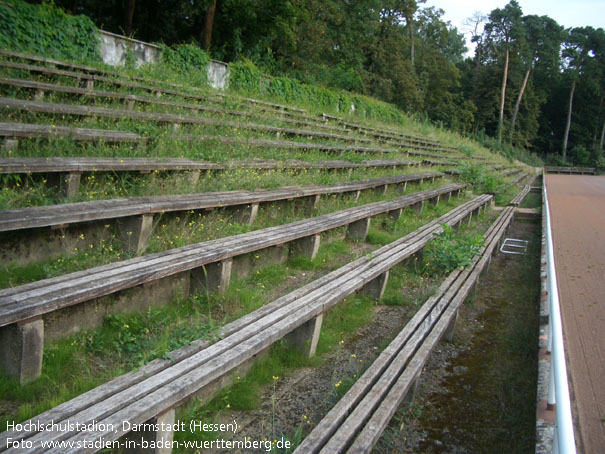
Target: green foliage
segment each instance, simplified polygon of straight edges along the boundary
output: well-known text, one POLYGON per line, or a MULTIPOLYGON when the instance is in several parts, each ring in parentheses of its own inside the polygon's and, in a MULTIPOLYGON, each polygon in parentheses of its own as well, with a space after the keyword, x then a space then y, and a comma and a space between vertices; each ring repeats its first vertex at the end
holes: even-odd
POLYGON ((261 81, 263 80, 263 76, 260 70, 248 59, 243 59, 239 61, 229 64, 230 73, 229 78, 229 85, 231 89, 246 94, 251 94, 259 92, 261 87, 261 81))
POLYGON ((443 275, 449 273, 458 268, 462 269, 470 265, 474 256, 478 253, 485 239, 479 234, 463 235, 457 233, 453 228, 446 224, 442 224, 443 232, 435 235, 435 237, 426 250, 425 255, 425 271, 431 275, 443 275))
POLYGON ((90 62, 100 62, 101 58, 98 47, 99 39, 98 31, 93 22, 86 16, 70 16, 52 3, 44 3, 40 5, 32 5, 19 0, 9 2, 0 2, 0 48, 71 61, 90 62))
POLYGON ((478 166, 470 164, 464 164, 460 166, 461 175, 460 173, 460 179, 472 187, 475 193, 488 193, 497 196, 504 192, 506 186, 505 181, 487 172, 482 168, 478 166))
POLYGON ((201 78, 206 81, 207 68, 210 62, 209 56, 199 46, 192 44, 182 44, 170 47, 162 45, 161 61, 162 65, 174 72, 183 75, 195 75, 195 79, 201 78))
POLYGON ((276 77, 264 75, 258 67, 251 61, 247 59, 243 59, 229 65, 230 71, 229 85, 232 90, 246 95, 265 96, 276 101, 310 108, 320 112, 345 113, 353 113, 368 118, 389 122, 404 123, 404 116, 396 107, 367 97, 333 89, 303 83, 298 80, 284 76, 276 77))

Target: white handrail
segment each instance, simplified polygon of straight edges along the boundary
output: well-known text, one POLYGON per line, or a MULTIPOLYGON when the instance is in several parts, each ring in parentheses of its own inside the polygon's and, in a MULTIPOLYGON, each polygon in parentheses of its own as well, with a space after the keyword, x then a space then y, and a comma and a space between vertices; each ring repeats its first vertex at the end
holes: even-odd
POLYGON ((550 218, 550 212, 545 183, 543 190, 544 195, 546 226, 546 251, 549 307, 549 334, 553 338, 548 340, 552 344, 551 365, 551 374, 548 404, 553 406, 556 402, 556 414, 553 447, 553 454, 575 454, 576 450, 572 419, 564 349, 561 318, 554 255, 550 218))

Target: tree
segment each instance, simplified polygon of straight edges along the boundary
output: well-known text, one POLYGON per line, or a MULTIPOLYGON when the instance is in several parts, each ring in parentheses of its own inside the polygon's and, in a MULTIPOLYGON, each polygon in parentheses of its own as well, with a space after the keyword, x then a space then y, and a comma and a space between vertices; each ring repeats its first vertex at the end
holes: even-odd
POLYGON ((214 20, 216 9, 217 4, 217 0, 212 0, 212 1, 205 14, 204 24, 200 38, 200 42, 202 46, 202 48, 209 52, 211 45, 213 26, 214 28, 214 20))
POLYGON ((563 137, 562 150, 562 158, 564 162, 567 158, 567 149, 572 116, 574 96, 577 82, 583 70, 590 51, 590 46, 591 36, 594 32, 593 27, 579 27, 570 29, 564 44, 563 56, 564 72, 571 82, 568 101, 567 118, 563 137))
POLYGON ((548 67, 554 67, 559 58, 559 51, 563 37, 563 27, 559 26, 555 21, 547 16, 528 15, 523 17, 522 20, 524 26, 525 38, 523 41, 524 46, 521 52, 521 59, 526 66, 526 70, 513 112, 510 129, 510 136, 512 140, 516 122, 522 100, 530 75, 536 64, 542 64, 548 67))
POLYGON ((485 25, 486 43, 500 53, 504 53, 504 66, 502 78, 497 134, 498 142, 501 143, 502 135, 506 89, 509 65, 509 56, 512 44, 522 38, 522 25, 521 21, 522 13, 520 6, 516 0, 512 0, 502 9, 496 9, 491 12, 489 16, 489 22, 485 25))

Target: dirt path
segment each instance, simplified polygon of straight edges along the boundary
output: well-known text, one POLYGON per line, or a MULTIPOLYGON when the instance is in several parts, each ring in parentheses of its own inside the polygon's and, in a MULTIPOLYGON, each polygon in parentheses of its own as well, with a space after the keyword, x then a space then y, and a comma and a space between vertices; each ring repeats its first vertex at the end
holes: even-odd
POLYGON ((602 453, 605 446, 605 177, 587 176, 547 175, 546 180, 551 211, 555 258, 562 311, 563 326, 577 447, 579 452, 591 453, 602 453))

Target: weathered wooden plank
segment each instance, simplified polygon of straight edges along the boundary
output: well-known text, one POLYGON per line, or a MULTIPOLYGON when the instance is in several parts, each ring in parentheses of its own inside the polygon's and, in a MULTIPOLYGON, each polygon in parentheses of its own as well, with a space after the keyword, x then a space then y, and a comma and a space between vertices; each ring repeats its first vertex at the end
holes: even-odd
POLYGON ((332 185, 318 185, 302 187, 286 187, 276 190, 234 191, 166 196, 124 198, 117 199, 85 202, 0 211, 0 231, 5 231, 56 225, 63 225, 80 222, 154 213, 194 210, 266 202, 322 194, 339 193, 372 188, 386 184, 393 184, 410 181, 416 181, 424 178, 443 175, 436 173, 434 174, 406 175, 345 182, 332 185))
POLYGON ((0 136, 17 138, 26 137, 36 137, 52 139, 67 137, 79 141, 97 141, 102 140, 108 142, 119 142, 132 143, 147 142, 146 138, 134 133, 106 130, 70 127, 39 125, 0 122, 0 136))

